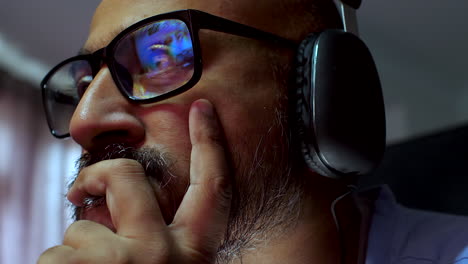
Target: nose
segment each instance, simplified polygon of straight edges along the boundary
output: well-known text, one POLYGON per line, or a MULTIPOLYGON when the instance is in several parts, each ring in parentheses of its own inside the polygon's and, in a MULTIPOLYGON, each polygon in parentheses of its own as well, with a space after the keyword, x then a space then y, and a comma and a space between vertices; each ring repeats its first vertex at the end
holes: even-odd
POLYGON ((141 144, 145 136, 145 131, 143 123, 136 115, 134 110, 135 106, 122 95, 117 88, 113 80, 107 67, 105 65, 95 77, 87 89, 80 101, 72 117, 70 124, 70 134, 72 138, 86 150, 91 150, 95 148, 101 148, 110 144, 119 143, 127 144, 133 146, 141 144))

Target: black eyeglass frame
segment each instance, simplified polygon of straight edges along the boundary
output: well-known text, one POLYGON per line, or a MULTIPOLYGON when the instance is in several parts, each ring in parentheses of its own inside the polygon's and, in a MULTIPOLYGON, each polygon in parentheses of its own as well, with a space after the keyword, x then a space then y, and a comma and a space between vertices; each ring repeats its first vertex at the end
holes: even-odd
MULTIPOLYGON (((294 41, 236 22, 201 11, 190 9, 186 9, 157 15, 142 20, 130 26, 117 35, 107 46, 98 50, 91 54, 78 55, 65 60, 54 67, 44 78, 41 83, 43 105, 46 106, 47 100, 46 91, 48 82, 56 72, 60 70, 63 66, 74 61, 87 61, 91 67, 93 78, 100 70, 103 62, 106 64, 117 87, 123 96, 132 102, 141 104, 157 102, 177 95, 186 91, 192 87, 200 80, 202 72, 202 60, 201 51, 198 33, 200 29, 206 29, 259 40, 270 41, 275 44, 289 48, 296 49, 297 45, 294 41), (130 34, 144 26, 155 22, 169 19, 175 19, 180 20, 186 24, 191 37, 194 55, 194 71, 193 75, 189 81, 180 87, 164 94, 149 98, 143 99, 134 97, 127 92, 121 78, 118 74, 117 63, 114 57, 115 50, 120 41, 130 34)), ((62 135, 57 134, 52 127, 52 121, 46 108, 45 110, 47 120, 51 133, 58 138, 64 138, 69 137, 69 133, 62 135)))

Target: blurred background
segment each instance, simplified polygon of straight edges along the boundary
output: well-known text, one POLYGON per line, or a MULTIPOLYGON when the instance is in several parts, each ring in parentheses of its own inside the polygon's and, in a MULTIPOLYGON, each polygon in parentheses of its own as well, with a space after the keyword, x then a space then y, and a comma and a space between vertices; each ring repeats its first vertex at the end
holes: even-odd
MULTIPOLYGON (((449 0, 444 1, 430 0, 402 1, 367 0, 358 13, 361 36, 367 43, 376 60, 383 86, 387 115, 387 132, 389 151, 382 166, 374 176, 364 179, 364 184, 389 183, 396 193, 398 200, 408 206, 460 214, 467 213, 462 192, 468 187, 466 174, 464 170, 468 119, 468 55, 468 23, 466 19, 467 1, 449 0), (431 163, 444 165, 436 168, 428 167, 431 163), (394 174, 411 176, 412 181, 405 176, 393 177, 394 174), (427 155, 429 148, 433 154, 427 155)), ((50 136, 43 116, 39 83, 48 70, 63 59, 74 55, 85 41, 90 20, 98 1, 71 1, 49 0, 35 1, 17 0, 3 2, 0 11, 0 263, 34 263, 40 253, 45 249, 61 242, 62 234, 69 222, 69 216, 64 202, 65 186, 69 177, 73 175, 74 161, 79 154, 79 149, 69 140, 58 141, 50 136)))

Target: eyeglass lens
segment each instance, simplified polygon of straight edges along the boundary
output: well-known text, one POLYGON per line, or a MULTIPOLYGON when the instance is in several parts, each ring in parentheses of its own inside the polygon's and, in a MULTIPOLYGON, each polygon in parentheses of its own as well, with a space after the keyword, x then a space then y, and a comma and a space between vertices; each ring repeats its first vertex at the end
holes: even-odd
MULTIPOLYGON (((180 88, 190 81, 194 74, 195 61, 192 40, 190 33, 185 22, 175 19, 169 19, 151 23, 143 26, 126 35, 116 43, 113 50, 114 70, 114 76, 125 93, 133 99, 146 99, 153 98, 180 88)), ((65 136, 68 132, 69 124, 75 108, 84 92, 93 79, 92 68, 89 62, 85 60, 75 60, 65 64, 52 75, 47 82, 45 91, 46 103, 46 110, 53 133, 57 136, 65 136)))
POLYGON ((174 90, 183 86, 192 78, 194 71, 194 56, 193 47, 189 31, 185 23, 179 20, 172 19, 157 22, 147 25, 135 31, 120 41, 117 45, 114 54, 117 66, 117 71, 121 71, 119 76, 123 76, 131 77, 132 82, 124 82, 125 89, 128 95, 136 99, 143 99, 152 98, 174 90))
POLYGON ((83 93, 93 78, 92 73, 92 69, 87 60, 75 60, 64 65, 55 72, 48 81, 44 91, 46 112, 48 117, 48 120, 54 135, 61 136, 68 133, 69 123, 75 109, 83 93))

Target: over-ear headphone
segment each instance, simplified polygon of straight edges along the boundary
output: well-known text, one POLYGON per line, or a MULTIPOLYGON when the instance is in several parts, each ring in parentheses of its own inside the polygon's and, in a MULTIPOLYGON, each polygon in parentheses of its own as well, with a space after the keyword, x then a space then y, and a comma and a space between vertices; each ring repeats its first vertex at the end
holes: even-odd
POLYGON ((308 167, 317 173, 328 177, 340 179, 351 175, 355 176, 369 173, 377 166, 381 159, 385 150, 385 142, 386 134, 384 102, 379 77, 372 56, 364 43, 356 35, 349 32, 353 22, 347 21, 349 15, 359 7, 360 1, 349 1, 341 0, 338 5, 343 20, 344 30, 327 30, 320 33, 313 33, 306 37, 300 45, 297 55, 297 67, 295 101, 296 105, 295 114, 297 135, 302 153, 308 167))

